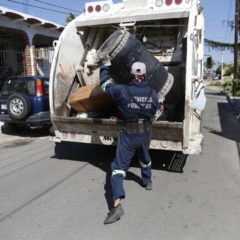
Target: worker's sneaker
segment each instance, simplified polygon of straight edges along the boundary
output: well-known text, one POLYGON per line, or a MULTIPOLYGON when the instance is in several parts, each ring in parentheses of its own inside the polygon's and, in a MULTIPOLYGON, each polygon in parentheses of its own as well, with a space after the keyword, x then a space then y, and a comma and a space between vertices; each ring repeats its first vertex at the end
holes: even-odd
POLYGON ((152 184, 152 182, 149 182, 145 187, 146 190, 152 190, 153 189, 152 184))
POLYGON ((113 207, 110 212, 109 212, 107 217, 104 222, 104 224, 108 224, 113 223, 120 219, 121 215, 122 217, 124 213, 123 207, 122 209, 121 205, 116 206, 118 207, 113 207))

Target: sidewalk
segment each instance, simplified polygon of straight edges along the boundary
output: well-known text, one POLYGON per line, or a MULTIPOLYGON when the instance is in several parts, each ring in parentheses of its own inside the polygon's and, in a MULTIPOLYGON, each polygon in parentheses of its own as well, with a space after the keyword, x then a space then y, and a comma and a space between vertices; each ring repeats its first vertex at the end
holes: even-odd
POLYGON ((234 97, 230 95, 226 92, 225 92, 223 88, 218 86, 213 86, 209 85, 206 81, 205 84, 205 86, 208 87, 215 89, 217 89, 225 95, 226 95, 226 98, 228 102, 232 107, 235 115, 237 119, 240 119, 240 97, 234 97))

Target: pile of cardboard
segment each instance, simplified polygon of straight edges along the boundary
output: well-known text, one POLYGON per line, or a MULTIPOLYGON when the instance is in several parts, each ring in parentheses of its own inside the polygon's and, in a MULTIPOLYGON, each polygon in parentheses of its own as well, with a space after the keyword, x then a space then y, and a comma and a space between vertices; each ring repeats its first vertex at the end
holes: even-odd
POLYGON ((95 84, 96 85, 87 85, 79 88, 71 94, 69 98, 68 103, 72 108, 78 112, 98 112, 100 111, 105 110, 109 107, 108 106, 112 105, 112 98, 104 93, 101 88, 100 86, 95 84))

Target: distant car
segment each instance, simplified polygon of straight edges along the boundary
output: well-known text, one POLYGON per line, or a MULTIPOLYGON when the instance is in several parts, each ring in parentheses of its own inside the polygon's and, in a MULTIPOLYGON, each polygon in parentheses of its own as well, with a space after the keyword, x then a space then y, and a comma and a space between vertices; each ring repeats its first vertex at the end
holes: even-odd
POLYGON ((27 126, 47 127, 51 128, 52 124, 50 119, 49 100, 49 78, 44 77, 40 76, 18 76, 14 77, 9 77, 6 82, 0 94, 0 121, 4 122, 4 125, 13 130, 19 130, 27 126))
POLYGON ((220 75, 216 75, 216 77, 215 75, 213 79, 216 80, 221 80, 221 76, 220 75))

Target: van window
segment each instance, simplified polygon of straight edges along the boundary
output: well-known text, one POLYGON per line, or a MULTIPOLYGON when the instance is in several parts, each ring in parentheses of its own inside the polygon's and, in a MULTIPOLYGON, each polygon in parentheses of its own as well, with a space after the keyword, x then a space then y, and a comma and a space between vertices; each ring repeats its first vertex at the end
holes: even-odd
POLYGON ((34 91, 30 90, 33 88, 29 87, 32 83, 34 86, 34 80, 29 80, 23 79, 19 78, 21 79, 9 79, 6 83, 4 87, 2 95, 4 96, 8 96, 13 94, 16 93, 22 93, 28 95, 34 95, 34 91))
POLYGON ((47 79, 43 79, 43 95, 49 95, 49 81, 47 79))

